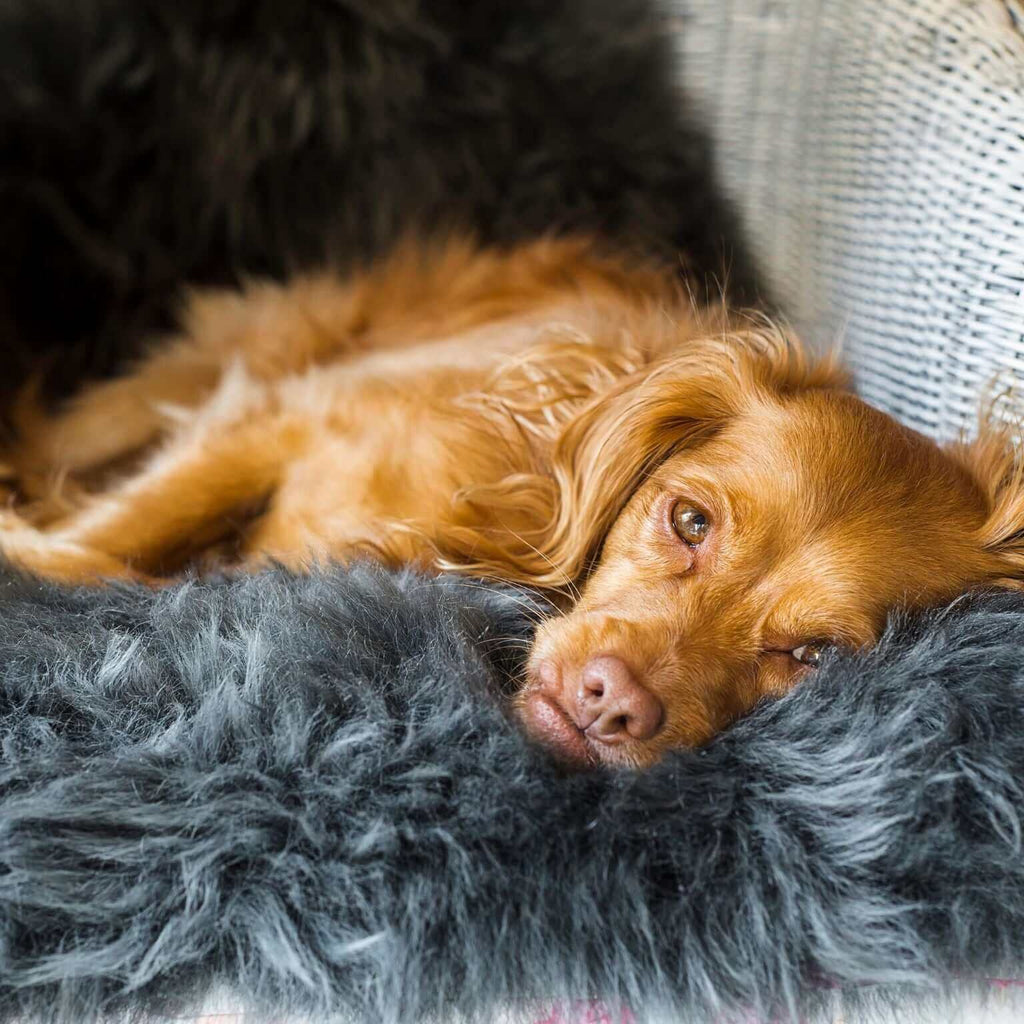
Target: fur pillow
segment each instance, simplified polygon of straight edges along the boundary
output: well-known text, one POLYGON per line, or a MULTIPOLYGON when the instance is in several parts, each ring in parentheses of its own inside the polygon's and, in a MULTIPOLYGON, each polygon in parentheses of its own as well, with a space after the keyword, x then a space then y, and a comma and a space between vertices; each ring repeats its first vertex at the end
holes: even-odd
POLYGON ((834 662, 778 703, 767 704, 701 751, 679 752, 646 774, 563 776, 504 719, 499 698, 513 638, 529 626, 521 596, 467 583, 360 569, 298 579, 279 574, 153 592, 128 588, 69 592, 10 577, 0 593, 0 904, 3 936, 0 1020, 87 1021, 103 1011, 194 1005, 212 988, 226 986, 254 1008, 306 1018, 334 1012, 359 1021, 488 1018, 536 1000, 591 998, 674 1019, 708 1019, 746 1012, 817 1015, 844 1003, 936 993, 954 980, 1018 971, 1023 914, 1024 600, 1018 594, 987 597, 917 625, 893 627, 878 652, 834 662))

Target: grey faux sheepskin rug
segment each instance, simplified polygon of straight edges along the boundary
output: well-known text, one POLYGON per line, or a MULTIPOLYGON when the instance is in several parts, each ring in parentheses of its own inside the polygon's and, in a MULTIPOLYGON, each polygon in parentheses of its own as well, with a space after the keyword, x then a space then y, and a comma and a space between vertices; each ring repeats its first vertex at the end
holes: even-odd
POLYGON ((363 1021, 480 1020, 529 1000, 592 999, 670 1020, 711 1021, 757 1009, 767 1021, 932 990, 948 981, 1018 970, 1024 922, 1024 789, 1024 600, 996 595, 888 635, 878 652, 832 663, 783 700, 763 706, 703 750, 677 753, 648 773, 563 776, 506 721, 501 704, 510 651, 503 638, 525 636, 532 611, 517 596, 470 584, 366 569, 297 579, 283 575, 185 585, 176 590, 63 591, 10 577, 0 591, 0 731, 3 753, 0 819, 0 1018, 80 1023, 117 1010, 170 1010, 221 984, 266 1013, 363 1021))

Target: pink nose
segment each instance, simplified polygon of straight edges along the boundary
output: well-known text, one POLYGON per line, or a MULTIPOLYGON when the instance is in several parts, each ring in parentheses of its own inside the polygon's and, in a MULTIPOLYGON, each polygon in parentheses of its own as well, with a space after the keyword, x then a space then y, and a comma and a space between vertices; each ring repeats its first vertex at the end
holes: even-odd
POLYGON ((655 736, 661 727, 665 713, 661 702, 637 681, 627 664, 620 658, 610 655, 592 658, 584 667, 580 679, 578 726, 592 738, 608 744, 620 743, 630 739, 647 740, 655 736))

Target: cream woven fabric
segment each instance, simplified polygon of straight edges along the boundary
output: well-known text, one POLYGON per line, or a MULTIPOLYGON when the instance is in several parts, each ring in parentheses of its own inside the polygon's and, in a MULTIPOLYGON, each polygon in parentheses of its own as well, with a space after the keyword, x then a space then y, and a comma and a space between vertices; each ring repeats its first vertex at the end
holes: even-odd
POLYGON ((863 396, 921 430, 946 439, 974 423, 980 393, 1024 378, 1024 0, 664 0, 667 16, 677 21, 684 87, 695 97, 714 135, 722 180, 740 208, 761 265, 789 317, 808 338, 825 345, 841 334, 863 396))

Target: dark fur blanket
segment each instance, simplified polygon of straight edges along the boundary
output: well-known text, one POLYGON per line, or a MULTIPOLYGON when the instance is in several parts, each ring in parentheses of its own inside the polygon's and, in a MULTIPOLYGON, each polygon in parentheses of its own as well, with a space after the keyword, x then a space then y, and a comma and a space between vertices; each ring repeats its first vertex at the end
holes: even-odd
POLYGON ((950 980, 1018 970, 1024 922, 1024 787, 1024 600, 1000 596, 890 636, 878 653, 830 665, 784 700, 763 707, 702 751, 680 753, 647 774, 562 777, 504 719, 495 697, 508 666, 500 639, 526 628, 519 599, 465 583, 363 571, 301 580, 276 575, 152 594, 143 590, 67 593, 12 579, 0 597, 0 735, 2 742, 0 1017, 82 1023, 100 1009, 167 1006, 223 983, 263 1010, 315 1016, 333 1012, 367 1022, 478 1019, 530 999, 593 998, 674 1019, 705 1021, 748 1008, 780 1014, 935 990, 950 980))
MULTIPOLYGON (((106 369, 151 331, 169 326, 184 284, 233 282, 242 274, 281 275, 328 259, 341 266, 379 254, 404 232, 469 228, 486 240, 506 241, 553 230, 586 229, 683 258, 712 288, 727 275, 734 295, 753 296, 752 272, 737 242, 731 214, 712 187, 709 146, 679 101, 670 72, 670 45, 647 0, 76 0, 6 0, 0 6, 0 237, 10 258, 0 261, 0 332, 8 351, 15 340, 33 363, 44 348, 65 350, 58 366, 65 385, 88 367, 106 369)), ((0 390, 20 376, 10 364, 0 376, 0 390)))

